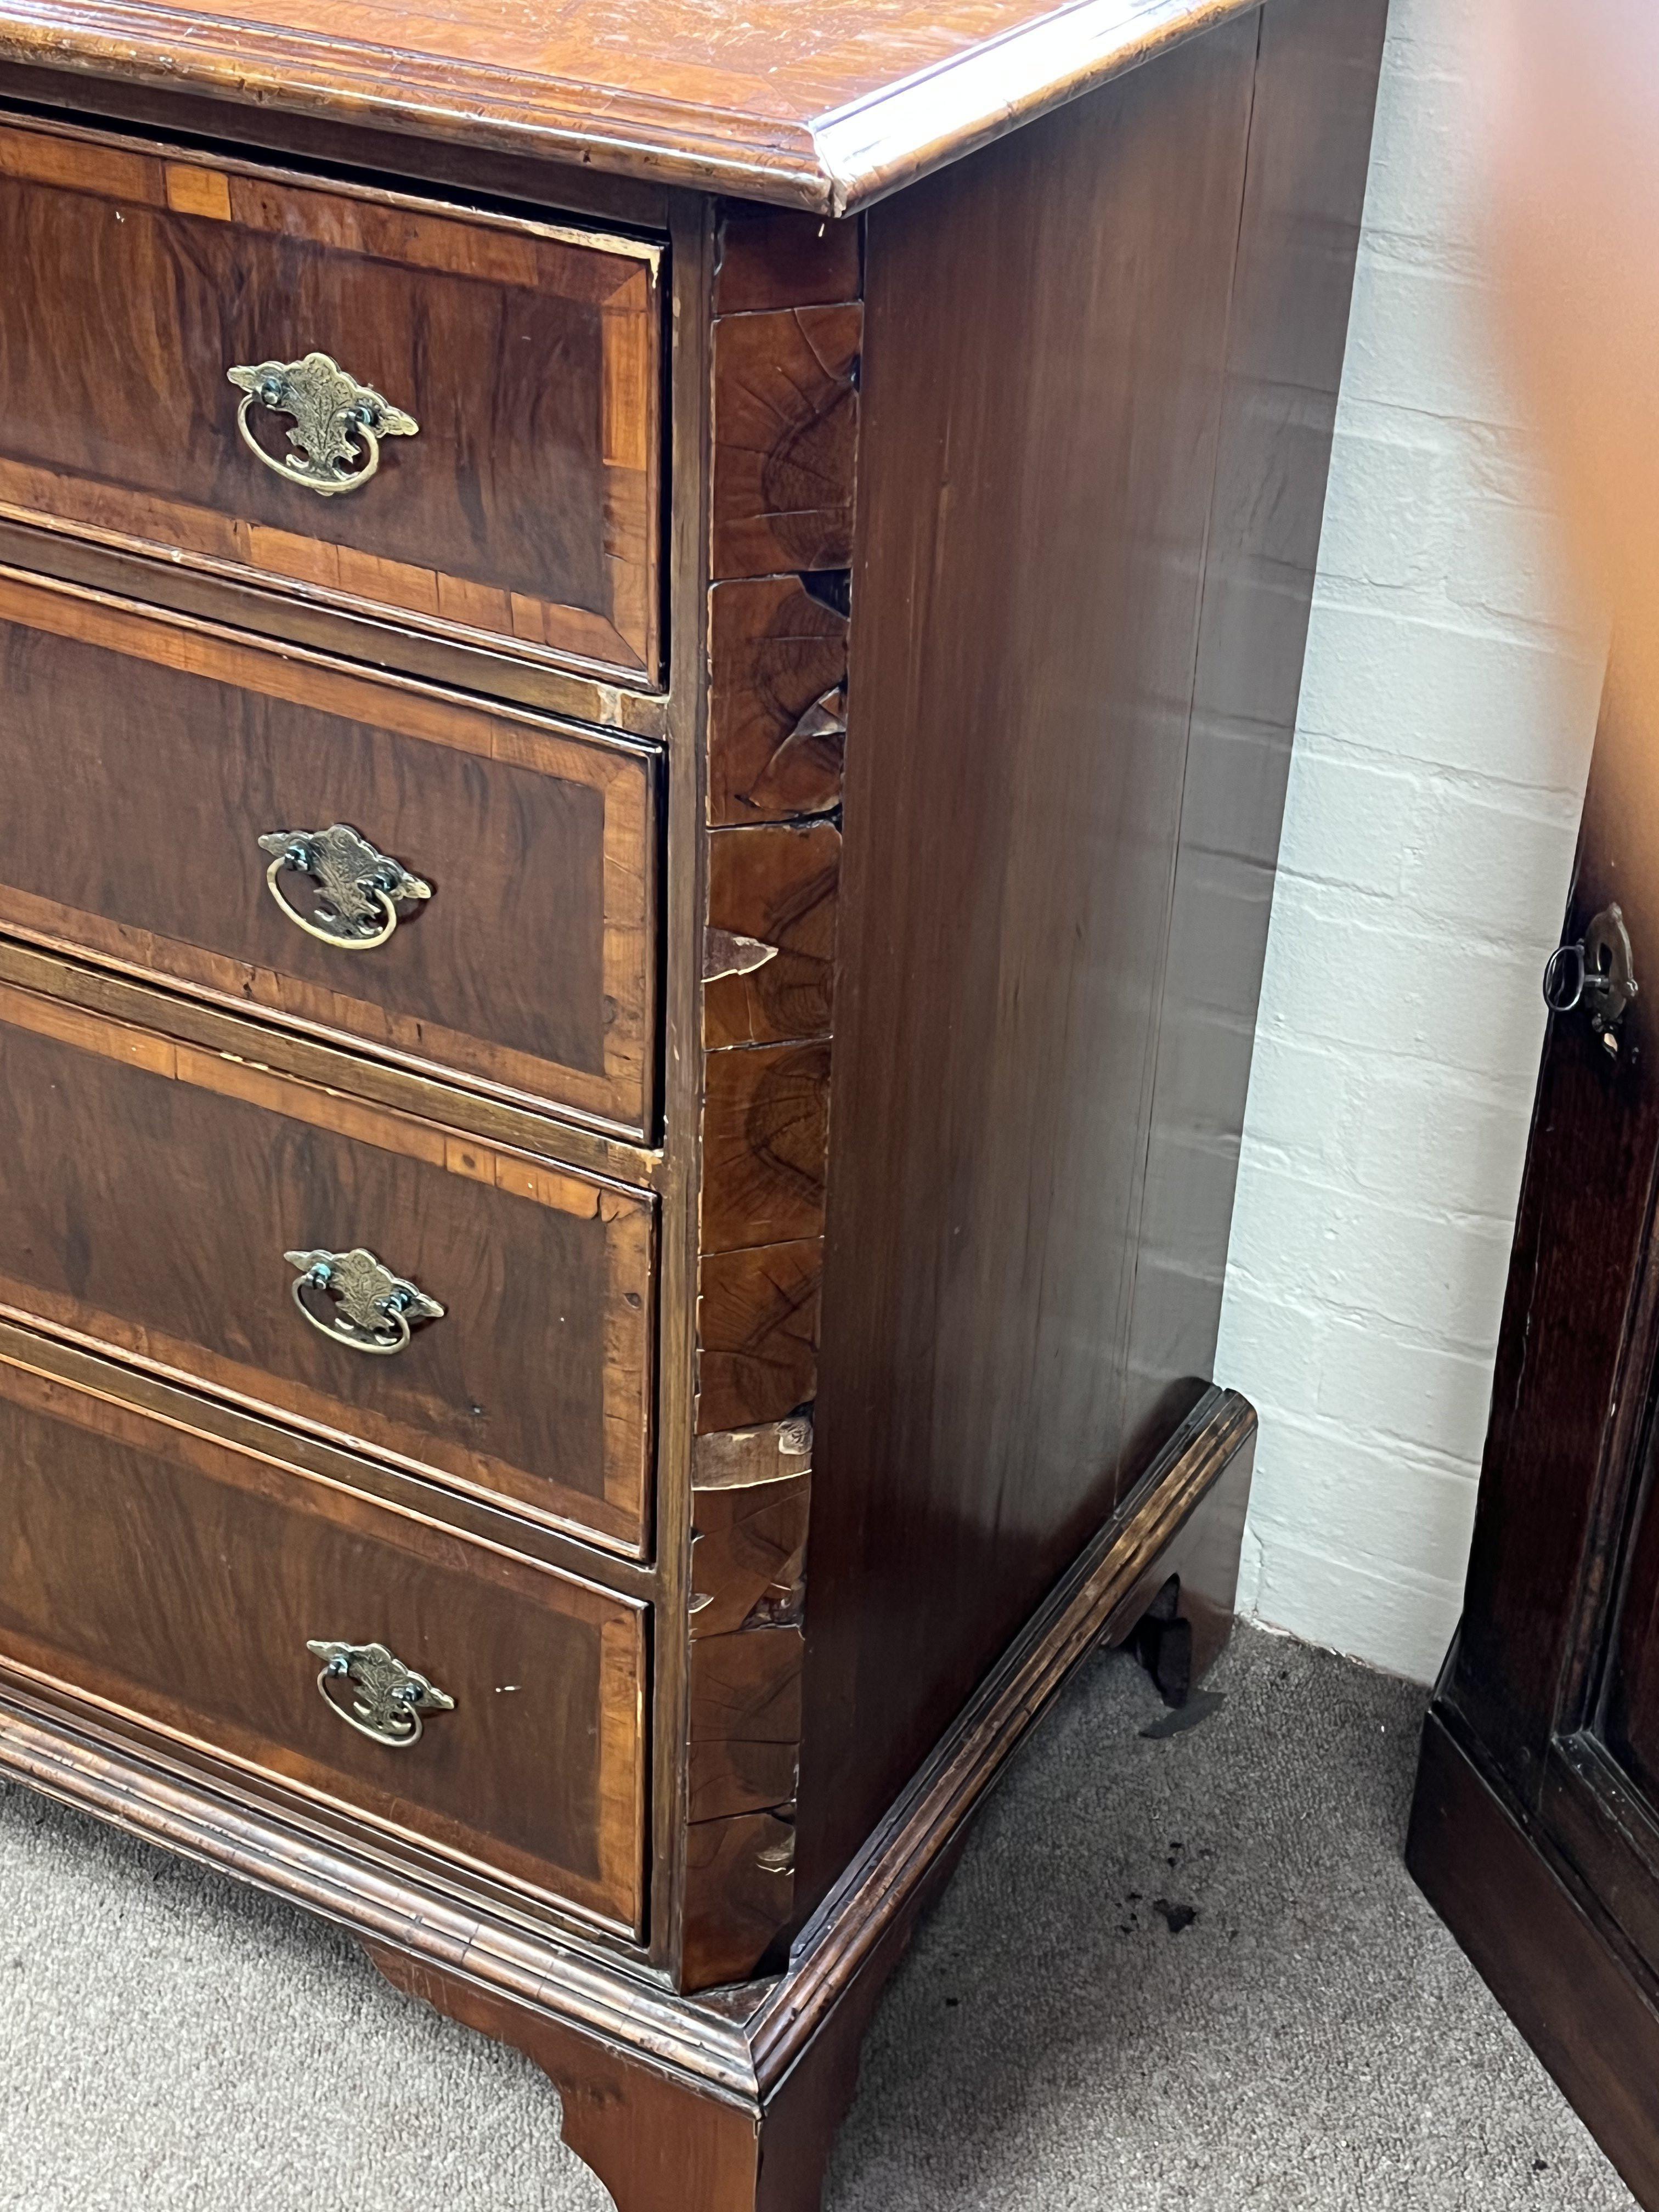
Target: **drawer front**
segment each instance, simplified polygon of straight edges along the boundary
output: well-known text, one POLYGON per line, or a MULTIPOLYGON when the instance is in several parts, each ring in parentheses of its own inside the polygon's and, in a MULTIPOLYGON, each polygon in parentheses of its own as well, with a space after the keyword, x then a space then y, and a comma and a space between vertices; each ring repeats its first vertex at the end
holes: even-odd
POLYGON ((636 1932, 641 1920, 643 1854, 645 1625, 636 1605, 332 1485, 42 1374, 0 1357, 0 1661, 378 1823, 394 1835, 491 1869, 511 1881, 636 1932), (407 1679, 368 1653, 376 1644, 440 1694, 409 1714, 407 1679), (328 1660, 312 1643, 349 1646, 351 1674, 317 1681, 328 1660))
POLYGON ((656 762, 647 752, 561 733, 532 715, 495 712, 0 569, 0 926, 370 1047, 386 1057, 646 1133, 654 1109, 656 762), (425 889, 386 905, 369 892, 338 937, 319 934, 319 908, 339 911, 321 878, 283 863, 282 834, 320 832, 350 829, 425 889))
POLYGON ((0 986, 0 1309, 382 1453, 436 1479, 513 1504, 635 1555, 647 1541, 654 1222, 651 1200, 266 1071, 0 986), (415 1298, 400 1331, 394 1282, 415 1298), (350 1255, 366 1252, 387 1272, 384 1282, 350 1255), (313 1279, 331 1255, 330 1282, 313 1279))
POLYGON ((655 683, 659 655, 660 278, 659 248, 560 225, 517 222, 84 134, 3 124, 0 149, 0 511, 185 556, 276 587, 386 613, 428 630, 655 683), (303 363, 321 355, 371 398, 303 363), (380 434, 366 441, 353 409, 379 419, 380 434))

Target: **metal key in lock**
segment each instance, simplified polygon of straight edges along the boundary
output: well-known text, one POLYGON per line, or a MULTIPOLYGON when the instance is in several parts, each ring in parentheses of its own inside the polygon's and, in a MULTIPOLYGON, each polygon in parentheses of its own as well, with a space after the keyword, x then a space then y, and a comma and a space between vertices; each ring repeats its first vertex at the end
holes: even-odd
POLYGON ((1558 946, 1547 964, 1542 985, 1545 1001, 1553 1013, 1568 1013, 1582 1006, 1610 1056, 1617 1058, 1620 1048, 1617 1030, 1630 1003, 1638 995, 1630 938, 1619 905, 1615 901, 1593 916, 1581 941, 1558 946))

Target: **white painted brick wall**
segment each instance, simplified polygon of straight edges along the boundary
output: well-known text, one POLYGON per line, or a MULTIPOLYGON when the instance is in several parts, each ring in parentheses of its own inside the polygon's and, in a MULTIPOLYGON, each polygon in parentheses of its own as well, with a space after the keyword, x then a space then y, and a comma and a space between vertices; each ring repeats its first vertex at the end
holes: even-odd
POLYGON ((1262 1422, 1240 1607, 1263 1620, 1424 1681, 1438 1668, 1459 1611, 1504 1284, 1543 1027, 1539 976, 1563 910, 1603 669, 1558 563, 1547 495, 1490 341, 1473 181, 1480 89, 1462 64, 1464 34, 1478 0, 1394 0, 1243 1152, 1217 1373, 1255 1400, 1262 1422))

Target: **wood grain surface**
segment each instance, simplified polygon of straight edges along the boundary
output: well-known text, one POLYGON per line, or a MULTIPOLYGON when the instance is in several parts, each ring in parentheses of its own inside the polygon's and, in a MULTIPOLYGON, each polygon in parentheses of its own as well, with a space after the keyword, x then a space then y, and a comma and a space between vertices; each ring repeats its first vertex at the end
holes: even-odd
POLYGON ((708 810, 711 823, 722 826, 826 813, 840 805, 845 742, 848 619, 834 579, 780 575, 720 583, 710 593, 710 693, 708 741, 708 810))
POLYGON ((1546 1036, 1502 1322, 1463 1613, 1426 1725, 1407 1855, 1411 1869, 1513 2019, 1644 2204, 1659 2203, 1659 2141, 1650 2086, 1659 2034, 1659 1516, 1655 1510, 1655 1387, 1659 1370, 1659 1258, 1653 1219, 1659 1173, 1659 1079, 1646 982, 1659 945, 1659 836, 1648 799, 1651 748, 1645 719, 1626 696, 1616 645, 1591 770, 1562 944, 1583 946, 1596 919, 1616 910, 1628 938, 1638 994, 1613 1030, 1599 1034, 1584 1004, 1553 1012, 1546 1036))
POLYGON ((713 832, 709 838, 708 937, 705 958, 703 1008, 705 1044, 710 1050, 828 1036, 832 1028, 835 933, 842 836, 832 823, 771 824, 713 832))
POLYGON ((779 1414, 811 1402, 816 1390, 823 1261, 822 1240, 816 1237, 702 1255, 697 1316, 698 1414, 706 1435, 732 1430, 763 1413, 779 1414))
POLYGON ((1656 1512, 1656 1386, 1659 1384, 1659 1071, 1649 981, 1659 959, 1659 825, 1652 805, 1650 720, 1632 697, 1616 638, 1591 770, 1552 997, 1501 1324, 1463 1608, 1425 1730, 1408 1846, 1409 1867, 1497 1996, 1644 2205, 1659 2204, 1659 2128, 1652 2091, 1659 2045, 1659 1512, 1656 1512), (1568 1001, 1575 951, 1589 978, 1617 964, 1595 948, 1624 934, 1637 993, 1609 1026, 1590 987, 1568 1001))
POLYGON ((741 2100, 703 2094, 634 2050, 585 2033, 551 2011, 507 2002, 477 1978, 385 1942, 369 1942, 368 1956, 395 1988, 476 2030, 524 2051, 558 2087, 562 2140, 599 2179, 618 2212, 817 2212, 822 2194, 821 2160, 789 2174, 784 2188, 775 2172, 762 2182, 763 2140, 758 2112, 741 2100))
POLYGON ((716 315, 854 302, 861 297, 861 231, 857 221, 804 223, 795 213, 739 201, 727 201, 720 210, 714 250, 714 307, 716 315))
MULTIPOLYGON (((1653 1501, 1650 1462, 1647 1492, 1638 1504, 1626 1537, 1627 1552, 1606 1683, 1602 1729, 1608 1748, 1640 1799, 1646 1815, 1643 1841, 1650 1856, 1659 1836, 1659 1516, 1653 1501)), ((1659 1868, 1645 1887, 1651 1936, 1659 1939, 1659 1868)), ((1652 1940, 1649 1957, 1659 1972, 1659 1940, 1652 1940)), ((1647 1388, 1650 1395, 1655 1380, 1650 1364, 1647 1388)))
MULTIPOLYGON (((216 570, 386 611, 425 629, 599 665, 651 683, 658 677, 661 300, 657 248, 562 226, 509 222, 344 184, 334 186, 108 137, 0 125, 0 263, 11 273, 0 332, 0 512, 169 553, 216 570), (386 441, 374 483, 324 499, 261 465, 239 436, 231 366, 292 361, 319 349, 417 419, 418 435, 386 441)), ((282 455, 286 423, 255 409, 267 447, 282 455)))
POLYGON ((819 0, 808 10, 782 0, 715 0, 692 13, 681 0, 532 1, 527 8, 475 0, 415 13, 394 0, 361 0, 347 24, 321 0, 254 0, 237 15, 202 0, 8 0, 0 12, 0 58, 380 125, 586 161, 628 175, 708 186, 840 216, 1238 12, 1245 0, 819 0))
MULTIPOLYGON (((878 1996, 960 1851, 967 1822, 1037 1718, 1136 1589, 1159 1583, 1158 1560, 1206 1509, 1255 1431, 1250 1409, 1233 1395, 1212 1390, 1174 1436, 1137 1496, 1096 1535, 944 1738, 796 1942, 787 1971, 763 1982, 678 1996, 637 1959, 528 1926, 479 1885, 448 1888, 435 1866, 385 1857, 350 1824, 300 1823, 251 1776, 240 1790, 180 1759, 158 1759, 151 1743, 0 1667, 0 1771, 143 1838, 181 1850, 353 1929, 398 1987, 529 2051, 559 2086, 568 2142, 604 2179, 623 2212, 814 2212, 833 2131, 853 2092, 858 2046, 878 1996)), ((781 1591, 790 1571, 775 1533, 757 1544, 712 1528, 731 1618, 752 1593, 781 1591)), ((111 1396, 107 1365, 0 1324, 0 1357, 67 1384, 74 1395, 111 1396)), ((713 1488, 744 1488, 738 1476, 781 1462, 750 1441, 735 1449, 720 1442, 704 1463, 713 1488)), ((154 1385, 157 1409, 174 1429, 190 1401, 154 1385)))
POLYGON ((863 313, 855 302, 719 318, 714 329, 712 575, 717 580, 845 568, 850 561, 858 434, 858 367, 863 313))
POLYGON ((1443 1711, 1430 1711, 1406 1851, 1408 1869, 1643 2207, 1659 2205, 1659 2136, 1655 2134, 1652 2084, 1659 2068, 1659 1985, 1606 1932, 1602 1915, 1567 1863, 1540 1846, 1518 1806, 1453 1732, 1443 1711))
POLYGON ((1372 122, 1388 12, 1385 0, 1275 0, 1263 12, 1229 334, 1156 1054, 1127 1358, 1132 1380, 1127 1429, 1155 1442, 1162 1402, 1185 1378, 1212 1372, 1231 1232, 1238 1144, 1244 1113, 1368 170, 1372 122))
POLYGON ((884 202, 866 217, 866 323, 826 1241, 809 1586, 798 1904, 819 1897, 1091 1527, 1106 1516, 1203 1384, 1200 1373, 1132 1426, 1131 1340, 1144 1181, 1258 56, 1258 21, 1236 21, 959 167, 884 202))
POLYGON ((119 74, 108 76, 0 59, 0 102, 143 129, 175 141, 216 142, 305 161, 323 169, 362 171, 430 185, 459 199, 576 215, 663 236, 670 228, 670 189, 659 180, 626 177, 583 163, 460 143, 453 138, 368 128, 362 120, 227 100, 119 74))
POLYGON ((632 1931, 642 1910, 644 1613, 616 1596, 519 1561, 439 1528, 7 1362, 0 1364, 0 1656, 9 1665, 274 1777, 456 1857, 483 1861, 516 1882, 577 1905, 632 1931), (397 1753, 367 1740, 325 1708, 307 1639, 383 1644, 455 1699, 455 1711, 429 1717, 420 1742, 397 1753))
POLYGON ((851 536, 857 493, 862 240, 860 227, 725 207, 716 228, 711 423, 706 921, 702 979, 702 1095, 685 1841, 678 1972, 688 1990, 749 1977, 773 1951, 793 1912, 794 1822, 801 1743, 802 1583, 817 1349, 841 842, 839 826, 851 536))
POLYGON ((708 1055, 704 1114, 703 1250, 713 1254, 797 1240, 822 1233, 824 1205, 830 1054, 828 1041, 720 1052, 708 1055))
MULTIPOLYGON (((0 921, 56 947, 101 957, 227 1003, 335 1033, 412 1064, 650 1133, 654 1112, 657 766, 652 754, 355 674, 198 626, 0 571, 0 759, 11 799, 0 820, 0 921), (356 954, 317 941, 285 917, 269 894, 261 833, 323 829, 346 823, 434 887, 380 948, 356 954)), ((306 887, 292 877, 284 895, 304 910, 306 887)))
MULTIPOLYGON (((234 25, 203 0, 0 0, 0 96, 95 99, 161 138, 0 122, 0 266, 26 266, 22 313, 0 310, 0 550, 76 566, 72 620, 38 618, 49 588, 0 574, 0 682, 35 718, 19 735, 19 811, 0 829, 3 959, 54 963, 60 1004, 0 981, 0 1366, 8 1337, 37 1331, 41 1367, 106 1350, 122 1364, 86 1396, 129 1423, 175 1383, 220 1425, 283 1423, 270 1480, 395 1519, 398 1484, 431 1499, 422 1576, 471 1555, 488 1519, 535 1530, 540 1565, 510 1559, 479 1587, 569 1566, 580 1542, 633 1640, 586 1704, 615 1759, 548 1846, 536 1771, 500 1753, 523 1801, 422 1809, 407 1833, 438 1859, 473 1846, 438 1821, 475 1818, 473 1865, 400 1886, 375 1873, 373 1795, 342 1788, 340 1911, 406 1985, 535 2051, 623 2212, 808 2212, 858 2037, 972 1807, 1069 1667, 1176 1571, 1202 1584, 1218 1621, 1235 1568, 1251 1419, 1200 1376, 1162 1371, 1194 1331, 1136 1334, 1140 1220, 1160 1104, 1160 1028, 1183 852, 1194 696, 1222 721, 1276 654, 1226 647, 1241 600, 1217 586, 1212 548, 1290 568, 1316 503, 1297 380, 1322 422, 1327 325, 1300 355, 1292 312, 1308 222, 1331 216, 1326 276, 1352 253, 1331 209, 1294 191, 1314 154, 1353 167, 1352 102, 1316 128, 1322 94, 1297 92, 1276 122, 1259 67, 1267 20, 1243 0, 457 0, 441 17, 370 0, 344 25, 319 0, 257 0, 234 25), (407 990, 291 951, 257 871, 252 907, 271 909, 223 942, 208 924, 246 888, 221 850, 246 802, 326 772, 357 826, 438 887, 394 940, 407 990), (222 361, 324 344, 422 421, 380 479, 295 522, 235 437, 222 361), (368 1243, 449 1310, 404 1356, 357 1359, 305 1326, 284 1249, 368 1243), (490 1889, 533 1887, 607 1920, 609 1944, 540 1943, 490 1889), (52 702, 80 704, 67 863, 48 886, 52 702), (179 620, 117 607, 177 548, 179 620), (272 163, 167 150, 169 131, 231 146, 240 112, 272 163), (571 1155, 520 1149, 524 1115, 574 1116, 571 1155), (166 829, 186 811, 198 844, 187 895, 169 879, 166 829), (508 696, 633 734, 609 740, 483 702, 508 696), (457 882, 477 883, 486 927, 465 936, 457 882), (462 1135, 444 1099, 465 1096, 495 1119, 462 1135), (104 289, 117 300, 104 358, 87 344, 104 289), (68 392, 41 394, 42 365, 69 363, 68 392)), ((140 1759, 6 1734, 0 1762, 178 1840, 197 1837, 187 1790, 133 1779, 140 1759)), ((199 1747, 308 1788, 289 1717, 204 1711, 199 1747)), ((315 1902, 324 1853, 285 1846, 253 1796, 226 1820, 222 1856, 315 1902)), ((504 1598, 477 1640, 493 1697, 533 1668, 504 1598)), ((380 1633, 426 1635, 434 1676, 447 1598, 423 1583, 380 1633)), ((43 1700, 103 1663, 65 1653, 28 1679, 43 1700)), ((333 1571, 275 1538, 282 1594, 333 1571)), ((112 1693, 101 1726, 173 1719, 112 1693)), ((1376 0, 1324 0, 1324 15, 1375 19, 1376 0)))
MULTIPOLYGON (((456 1136, 565 1164, 602 1180, 658 1192, 666 1187, 667 1170, 662 1152, 567 1117, 516 1105, 368 1057, 360 1048, 261 1023, 256 1058, 266 1069, 447 1127, 456 1136)), ((246 1060, 253 1035, 246 1017, 84 960, 35 947, 21 938, 0 932, 0 980, 213 1053, 246 1060)))
MULTIPOLYGON (((1552 1741, 1590 1720, 1620 1584, 1628 1573, 1626 1634, 1609 1681, 1614 1729, 1622 1736, 1652 1698, 1652 1657, 1645 1657, 1656 1566, 1648 1413, 1659 1343, 1659 1266, 1650 1225, 1659 1182, 1659 1068, 1650 1043, 1654 1013, 1644 988, 1620 1024, 1621 1050, 1610 1055, 1582 1011, 1553 1018, 1545 1042, 1501 1326, 1462 1620, 1443 1698, 1522 1806, 1537 1808, 1552 1741)), ((1641 718, 1620 702, 1616 665, 1603 704, 1562 942, 1581 939, 1592 917, 1616 900, 1631 935, 1639 982, 1659 954, 1659 823, 1647 801, 1648 736, 1641 718)))
POLYGON ((650 1200, 263 1070, 0 986, 0 1304, 9 1311, 394 1457, 439 1480, 562 1522, 599 1541, 638 1554, 647 1540, 651 1436, 653 1212, 650 1200), (286 1251, 363 1247, 447 1309, 395 1358, 366 1356, 331 1340, 295 1310, 286 1251))
POLYGON ((682 1985, 691 1990, 748 1978, 766 1958, 790 1914, 793 1889, 793 1830, 801 1744, 802 1616, 811 1496, 810 1425, 799 1420, 744 1435, 702 1437, 694 1463, 690 1735, 687 1776, 689 1840, 682 1985))

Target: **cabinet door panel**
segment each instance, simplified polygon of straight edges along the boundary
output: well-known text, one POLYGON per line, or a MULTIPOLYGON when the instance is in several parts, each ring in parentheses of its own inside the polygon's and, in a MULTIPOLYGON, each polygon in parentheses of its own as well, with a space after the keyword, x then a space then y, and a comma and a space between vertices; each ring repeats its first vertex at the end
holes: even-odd
POLYGON ((1553 1016, 1546 1036, 1500 1335, 1463 1622, 1448 1688, 1459 1711, 1524 1802, 1539 1803, 1553 1741, 1589 1720, 1607 1656, 1618 1559, 1640 1481, 1648 1378, 1655 1357, 1656 1279, 1647 1260, 1656 1161, 1659 1159, 1659 817, 1646 799, 1650 757, 1620 712, 1616 690, 1610 690, 1598 741, 1563 942, 1572 945, 1616 905, 1630 939, 1640 991, 1609 1036, 1595 1027, 1589 1003, 1553 1016))
POLYGON ((1654 1445, 1650 1436, 1627 1542, 1625 1569, 1612 1627, 1597 1719, 1600 1739, 1659 1819, 1659 1498, 1655 1496, 1654 1445))

